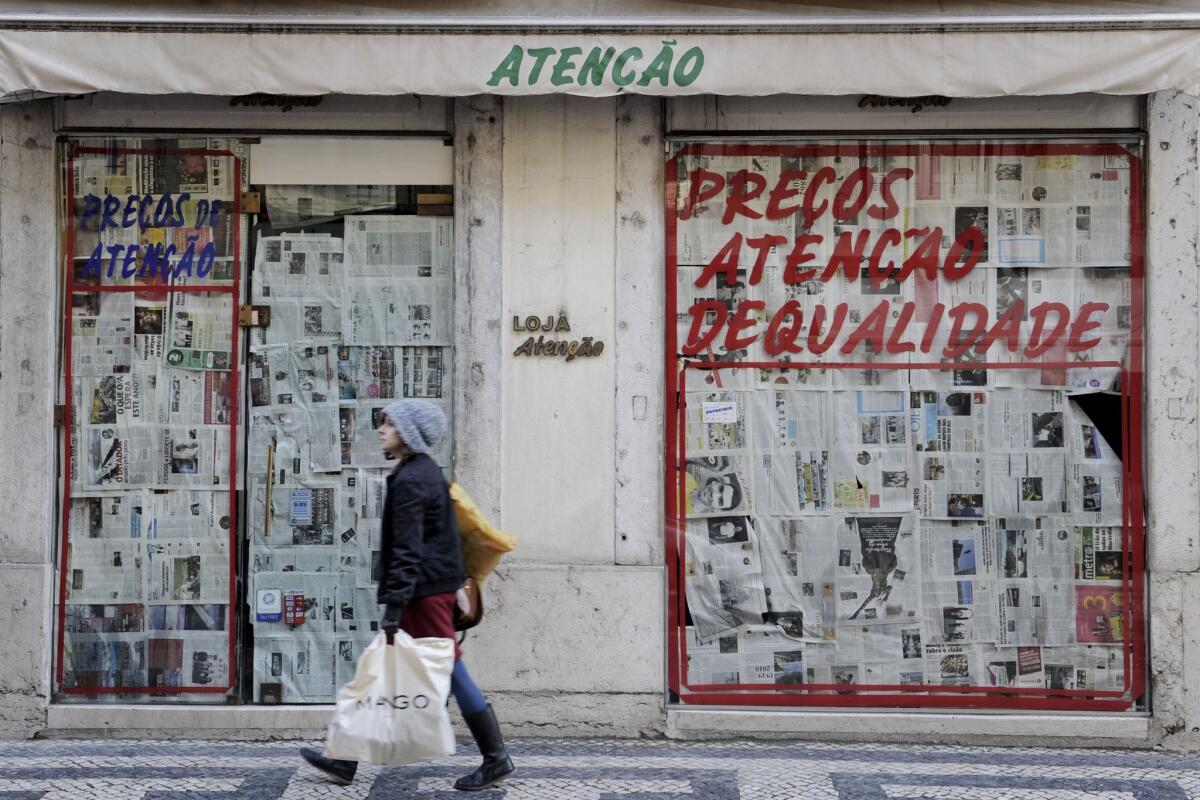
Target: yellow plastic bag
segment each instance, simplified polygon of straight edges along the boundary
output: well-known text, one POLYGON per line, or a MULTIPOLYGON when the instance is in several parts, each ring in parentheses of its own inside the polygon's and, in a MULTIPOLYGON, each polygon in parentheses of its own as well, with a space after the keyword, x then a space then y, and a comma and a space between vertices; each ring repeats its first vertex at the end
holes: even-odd
POLYGON ((474 578, 481 584, 496 567, 504 554, 513 550, 518 542, 516 537, 499 531, 486 518, 466 491, 456 483, 451 483, 449 487, 450 495, 455 507, 456 519, 462 541, 465 570, 468 576, 474 578))

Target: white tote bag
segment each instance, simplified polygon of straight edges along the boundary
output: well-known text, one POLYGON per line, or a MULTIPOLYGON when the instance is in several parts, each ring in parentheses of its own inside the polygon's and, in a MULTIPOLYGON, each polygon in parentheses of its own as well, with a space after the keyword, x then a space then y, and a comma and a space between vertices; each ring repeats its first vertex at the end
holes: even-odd
POLYGON ((414 638, 398 630, 390 647, 383 632, 379 634, 358 660, 354 679, 339 690, 336 701, 337 707, 329 726, 324 756, 383 765, 399 765, 431 760, 455 754, 455 742, 446 706, 454 662, 454 641, 446 638, 414 638))

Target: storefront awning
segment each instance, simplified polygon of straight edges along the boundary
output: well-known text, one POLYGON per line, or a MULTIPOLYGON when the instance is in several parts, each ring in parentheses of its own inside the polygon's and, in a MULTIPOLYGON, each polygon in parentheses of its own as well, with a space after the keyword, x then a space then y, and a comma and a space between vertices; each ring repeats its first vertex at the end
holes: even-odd
POLYGON ((738 95, 794 94, 976 97, 1083 93, 1138 94, 1173 88, 1200 94, 1200 14, 1190 2, 933 3, 829 2, 817 5, 792 2, 605 2, 528 0, 481 2, 453 4, 416 1, 404 5, 278 2, 187 4, 174 2, 6 4, 0 7, 0 94, 35 92, 74 94, 89 92, 310 95, 331 93, 465 95, 480 93, 609 95, 627 93, 662 95, 705 94, 738 95))

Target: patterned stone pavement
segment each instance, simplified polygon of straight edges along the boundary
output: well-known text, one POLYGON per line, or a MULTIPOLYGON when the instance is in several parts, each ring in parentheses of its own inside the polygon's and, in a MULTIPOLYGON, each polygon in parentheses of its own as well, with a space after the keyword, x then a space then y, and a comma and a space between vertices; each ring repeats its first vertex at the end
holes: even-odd
MULTIPOLYGON (((1175 800, 1200 797, 1200 758, 1151 752, 789 743, 685 743, 658 741, 521 740, 510 745, 518 772, 500 788, 474 795, 483 800, 827 800, 1175 800)), ((355 800, 393 799, 462 800, 470 795, 452 790, 453 778, 470 770, 478 760, 470 743, 460 743, 460 754, 434 763, 394 768, 363 767, 354 785, 333 786, 299 760, 297 743, 158 742, 49 740, 0 744, 0 800, 355 800)))

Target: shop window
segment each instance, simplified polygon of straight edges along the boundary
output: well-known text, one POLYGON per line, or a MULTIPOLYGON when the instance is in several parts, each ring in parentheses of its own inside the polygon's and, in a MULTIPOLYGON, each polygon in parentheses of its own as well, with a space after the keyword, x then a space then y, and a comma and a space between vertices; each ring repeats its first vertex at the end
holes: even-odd
MULTIPOLYGON (((373 429, 381 408, 395 398, 416 397, 440 404, 451 417, 453 243, 449 185, 313 185, 288 181, 286 161, 273 158, 270 183, 251 185, 251 147, 224 139, 153 140, 75 139, 62 144, 65 288, 64 379, 67 395, 56 678, 59 700, 329 702, 350 673, 378 618, 373 575, 386 464, 373 429), (258 191, 260 208, 242 208, 243 190, 258 191)), ((353 141, 337 145, 348 175, 356 175, 353 141)), ((434 456, 449 469, 450 440, 434 456)), ((304 181, 305 163, 293 160, 296 180, 304 181)), ((394 169, 378 169, 377 177, 395 180, 394 169)))
POLYGON ((1124 710, 1138 708, 1145 684, 1144 589, 1141 464, 1142 352, 1142 172, 1138 141, 847 141, 794 144, 678 144, 667 171, 669 332, 667 510, 671 579, 669 675, 673 700, 699 704, 945 707, 1124 710))

